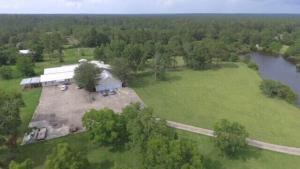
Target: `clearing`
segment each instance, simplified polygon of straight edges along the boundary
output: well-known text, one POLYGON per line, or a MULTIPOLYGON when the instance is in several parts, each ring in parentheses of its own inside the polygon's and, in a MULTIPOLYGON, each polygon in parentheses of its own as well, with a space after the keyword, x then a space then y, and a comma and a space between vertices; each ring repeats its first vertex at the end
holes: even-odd
POLYGON ((159 82, 154 81, 152 75, 142 75, 142 79, 133 84, 135 90, 147 106, 153 107, 157 116, 173 121, 179 122, 205 128, 212 129, 215 122, 223 118, 238 122, 245 126, 249 132, 251 138, 276 144, 291 146, 300 147, 300 137, 299 133, 300 129, 300 110, 296 107, 280 100, 265 97, 261 92, 259 88, 261 79, 257 72, 248 68, 243 63, 237 63, 236 66, 231 65, 220 69, 203 71, 184 70, 168 73, 168 80, 159 82))
POLYGON ((34 127, 41 128, 46 127, 48 130, 48 134, 47 139, 51 139, 69 134, 69 129, 75 127, 82 131, 82 118, 85 112, 91 109, 99 109, 108 108, 113 110, 116 112, 121 112, 122 109, 131 103, 140 102, 142 101, 140 99, 132 89, 126 88, 122 88, 114 95, 110 95, 105 97, 98 93, 89 93, 83 89, 78 89, 75 84, 71 84, 73 85, 68 85, 68 89, 65 91, 61 91, 59 87, 53 86, 43 87, 42 92, 38 106, 29 125, 30 127, 34 127))

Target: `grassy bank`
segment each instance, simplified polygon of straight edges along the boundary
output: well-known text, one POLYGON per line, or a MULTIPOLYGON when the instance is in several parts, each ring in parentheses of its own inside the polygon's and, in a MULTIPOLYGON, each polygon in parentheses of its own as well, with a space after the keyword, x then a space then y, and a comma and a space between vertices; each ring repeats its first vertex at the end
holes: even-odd
POLYGON ((273 143, 294 146, 300 146, 300 134, 299 136, 300 125, 299 121, 300 117, 300 110, 296 107, 280 100, 265 97, 260 91, 259 86, 261 79, 257 72, 248 68, 243 64, 231 65, 224 68, 215 70, 200 71, 186 70, 172 72, 168 74, 169 79, 167 81, 157 82, 154 81, 152 75, 145 75, 135 83, 133 84, 134 88, 138 94, 147 105, 153 108, 157 116, 171 120, 211 129, 213 128, 214 123, 220 119, 225 118, 239 122, 245 126, 249 132, 251 137, 257 139, 273 143))

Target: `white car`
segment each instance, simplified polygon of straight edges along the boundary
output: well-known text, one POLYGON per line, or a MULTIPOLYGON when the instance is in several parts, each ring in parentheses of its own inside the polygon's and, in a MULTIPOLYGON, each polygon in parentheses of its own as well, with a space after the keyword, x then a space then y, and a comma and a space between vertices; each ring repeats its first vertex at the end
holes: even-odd
POLYGON ((59 90, 63 91, 67 90, 67 86, 66 85, 62 85, 58 87, 61 89, 59 90))

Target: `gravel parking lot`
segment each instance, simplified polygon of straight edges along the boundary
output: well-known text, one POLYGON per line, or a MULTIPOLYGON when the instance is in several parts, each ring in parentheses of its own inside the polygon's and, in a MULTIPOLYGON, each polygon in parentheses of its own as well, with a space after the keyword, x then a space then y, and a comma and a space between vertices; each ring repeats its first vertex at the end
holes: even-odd
POLYGON ((47 87, 43 87, 41 96, 39 104, 34 114, 31 122, 29 127, 34 127, 41 128, 46 127, 48 130, 48 134, 47 139, 50 139, 63 136, 69 134, 70 127, 71 128, 77 127, 79 130, 83 130, 81 120, 85 112, 91 109, 101 109, 106 107, 111 109, 117 112, 121 112, 122 108, 126 106, 131 103, 139 102, 143 103, 141 100, 135 92, 135 91, 129 88, 123 88, 118 91, 117 94, 104 97, 99 93, 92 93, 90 94, 83 89, 77 89, 75 84, 68 86, 68 90, 64 91, 60 91, 59 87, 53 86, 47 87))

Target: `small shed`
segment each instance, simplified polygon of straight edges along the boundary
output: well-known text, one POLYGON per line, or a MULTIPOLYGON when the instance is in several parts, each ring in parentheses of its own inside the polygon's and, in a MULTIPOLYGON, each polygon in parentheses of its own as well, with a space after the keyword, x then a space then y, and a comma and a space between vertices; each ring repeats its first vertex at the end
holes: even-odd
POLYGON ((25 50, 19 50, 19 54, 23 55, 27 55, 31 53, 31 51, 27 49, 25 50))
POLYGON ((41 85, 40 77, 34 77, 30 78, 22 79, 22 82, 21 80, 20 85, 24 88, 31 88, 40 87, 41 85))

